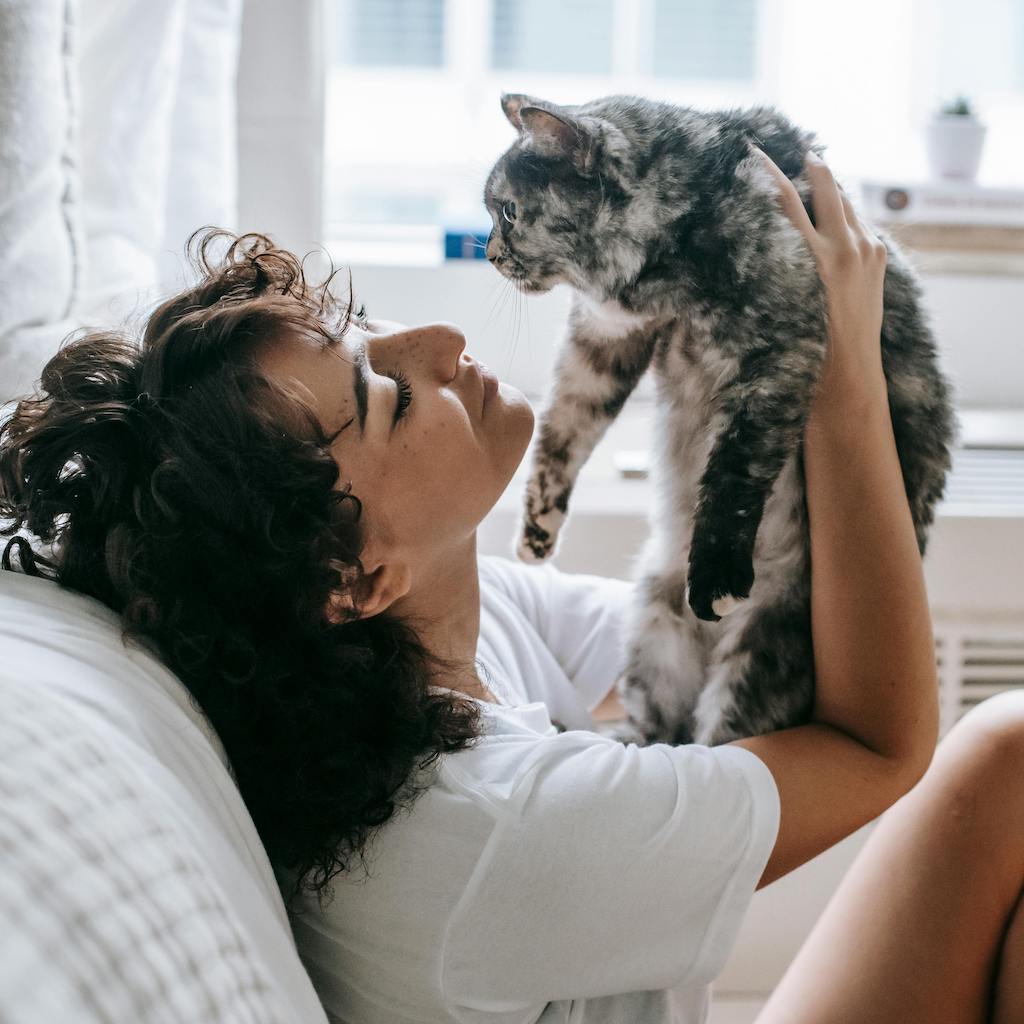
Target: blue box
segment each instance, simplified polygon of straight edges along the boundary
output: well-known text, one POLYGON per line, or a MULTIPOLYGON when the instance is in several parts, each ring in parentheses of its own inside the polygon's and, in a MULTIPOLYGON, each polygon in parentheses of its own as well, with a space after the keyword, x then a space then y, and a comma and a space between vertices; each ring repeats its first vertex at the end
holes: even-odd
POLYGON ((490 233, 489 229, 471 229, 467 230, 453 229, 446 229, 444 235, 445 259, 486 259, 486 245, 490 233))

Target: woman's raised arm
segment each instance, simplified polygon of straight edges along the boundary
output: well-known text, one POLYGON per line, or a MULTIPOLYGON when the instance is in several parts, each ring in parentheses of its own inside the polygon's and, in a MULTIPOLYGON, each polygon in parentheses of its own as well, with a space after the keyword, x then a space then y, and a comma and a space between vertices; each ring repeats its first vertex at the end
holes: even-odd
POLYGON ((826 165, 813 155, 807 159, 816 227, 810 221, 795 187, 767 156, 762 155, 778 183, 783 211, 809 241, 827 294, 831 329, 829 354, 805 431, 804 459, 812 561, 811 611, 816 680, 813 723, 735 742, 757 754, 770 768, 780 792, 781 814, 778 838, 759 885, 764 885, 795 868, 879 815, 917 782, 931 761, 938 730, 937 678, 932 628, 919 552, 893 435, 880 347, 886 247, 860 220, 826 165))

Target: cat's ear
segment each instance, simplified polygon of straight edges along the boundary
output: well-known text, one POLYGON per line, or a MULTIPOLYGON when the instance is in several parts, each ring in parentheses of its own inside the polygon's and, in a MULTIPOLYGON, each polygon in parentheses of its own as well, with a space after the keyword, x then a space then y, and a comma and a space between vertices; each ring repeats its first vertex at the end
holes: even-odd
POLYGON ((501 106, 506 117, 517 131, 522 132, 523 126, 520 117, 521 107, 534 105, 537 101, 532 97, 522 94, 515 94, 503 93, 501 97, 501 106))
POLYGON ((536 106, 522 106, 518 112, 523 134, 527 137, 532 148, 543 155, 571 160, 579 171, 584 174, 588 173, 592 165, 596 142, 590 131, 574 118, 536 106))

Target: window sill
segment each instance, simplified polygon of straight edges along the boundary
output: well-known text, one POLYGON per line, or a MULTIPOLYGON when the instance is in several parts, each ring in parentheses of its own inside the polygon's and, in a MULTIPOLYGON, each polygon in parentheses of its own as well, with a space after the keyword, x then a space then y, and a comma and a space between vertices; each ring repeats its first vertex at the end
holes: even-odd
POLYGON ((444 238, 442 229, 435 225, 390 225, 373 224, 344 226, 334 230, 324 244, 336 264, 368 266, 417 268, 438 266, 444 262, 444 238))

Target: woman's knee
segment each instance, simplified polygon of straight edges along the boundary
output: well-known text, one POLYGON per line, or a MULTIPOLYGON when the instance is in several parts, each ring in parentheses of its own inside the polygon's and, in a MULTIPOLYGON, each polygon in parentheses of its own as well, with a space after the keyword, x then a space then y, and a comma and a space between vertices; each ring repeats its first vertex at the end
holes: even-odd
POLYGON ((963 739, 991 759, 1024 788, 1024 690, 1007 690, 988 698, 972 708, 949 732, 946 740, 963 739))
POLYGON ((1008 691, 989 698, 973 708, 954 726, 938 745, 935 757, 922 785, 952 812, 965 812, 967 820, 989 819, 993 824, 1000 823, 1007 833, 1015 829, 1018 842, 1024 835, 1024 692, 1008 691))

